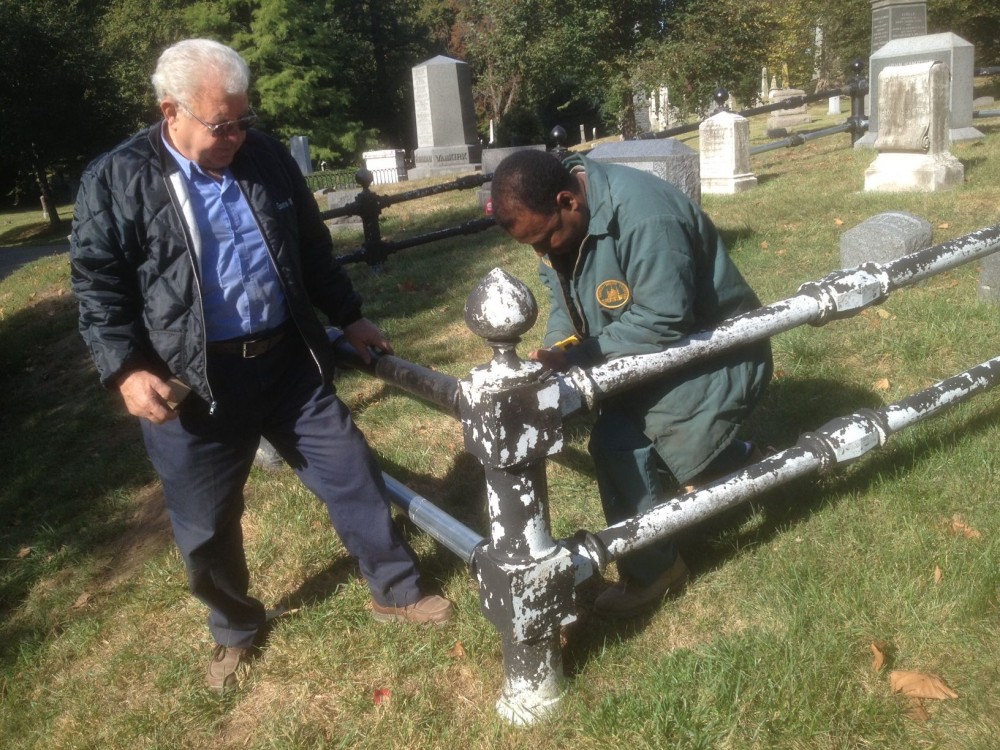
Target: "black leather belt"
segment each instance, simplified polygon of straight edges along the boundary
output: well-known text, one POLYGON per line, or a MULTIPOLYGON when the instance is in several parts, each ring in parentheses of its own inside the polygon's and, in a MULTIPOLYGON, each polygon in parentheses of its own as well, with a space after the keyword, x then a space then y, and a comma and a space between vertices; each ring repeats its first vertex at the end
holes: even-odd
POLYGON ((251 338, 212 342, 208 342, 208 350, 211 352, 237 356, 246 359, 254 358, 264 354, 276 346, 285 336, 288 330, 288 324, 279 327, 262 333, 251 338))

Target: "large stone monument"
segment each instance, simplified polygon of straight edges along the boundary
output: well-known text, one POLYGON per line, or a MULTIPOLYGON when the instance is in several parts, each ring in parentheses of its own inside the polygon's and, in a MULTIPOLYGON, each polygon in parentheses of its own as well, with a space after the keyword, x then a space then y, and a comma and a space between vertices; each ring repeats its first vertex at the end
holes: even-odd
POLYGON ((477 134, 470 69, 464 62, 443 56, 438 56, 412 68, 417 137, 418 145, 414 152, 415 168, 409 171, 409 179, 420 179, 441 175, 472 172, 479 168, 481 145, 477 134))
POLYGON ((885 68, 879 76, 882 95, 879 108, 882 124, 875 146, 878 156, 865 173, 865 191, 890 192, 932 192, 960 185, 964 178, 964 166, 948 151, 947 118, 947 84, 950 77, 947 64, 934 61, 885 68))
POLYGON ((894 39, 927 35, 927 17, 926 0, 870 0, 872 8, 872 23, 871 54, 875 53, 884 45, 894 39))
POLYGON ((602 162, 621 164, 652 173, 676 186, 693 202, 700 204, 701 190, 699 154, 688 146, 673 139, 641 140, 601 143, 587 154, 589 158, 602 162))
POLYGON ((944 33, 897 39, 888 42, 871 56, 869 69, 870 81, 870 112, 868 132, 856 142, 855 148, 872 147, 878 135, 879 125, 880 72, 887 67, 936 60, 946 64, 952 73, 947 85, 948 125, 948 135, 952 142, 982 138, 983 134, 972 125, 973 76, 974 70, 974 45, 952 33, 944 33))
POLYGON ((706 194, 733 194, 740 193, 757 185, 757 178, 751 173, 749 122, 746 118, 723 109, 699 125, 701 193, 706 194))

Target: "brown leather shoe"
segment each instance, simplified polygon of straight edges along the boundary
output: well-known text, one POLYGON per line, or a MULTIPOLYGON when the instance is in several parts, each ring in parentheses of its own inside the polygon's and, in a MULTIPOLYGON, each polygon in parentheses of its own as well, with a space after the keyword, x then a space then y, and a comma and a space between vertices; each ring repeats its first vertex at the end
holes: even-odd
POLYGON ((451 621, 454 616, 454 609, 452 603, 443 597, 435 595, 425 596, 414 604, 400 607, 384 606, 372 600, 372 610, 374 619, 379 622, 405 622, 423 624, 443 625, 451 621))
POLYGON ((209 688, 223 694, 236 687, 239 679, 238 672, 240 666, 249 662, 251 658, 251 648, 227 647, 217 643, 213 650, 207 672, 207 680, 209 688))
POLYGON ((595 612, 600 615, 612 618, 629 618, 640 614, 658 604, 666 597, 678 595, 689 581, 690 573, 682 558, 678 556, 673 565, 659 577, 650 584, 643 586, 633 581, 624 580, 607 589, 598 596, 594 603, 595 612))

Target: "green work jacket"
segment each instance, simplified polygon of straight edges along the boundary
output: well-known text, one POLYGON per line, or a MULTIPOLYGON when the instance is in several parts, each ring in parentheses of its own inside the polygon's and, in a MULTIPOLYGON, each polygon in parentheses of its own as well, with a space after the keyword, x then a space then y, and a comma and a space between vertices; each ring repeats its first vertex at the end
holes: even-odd
MULTIPOLYGON (((708 217, 677 188, 651 174, 620 165, 600 163, 575 154, 564 161, 568 169, 585 169, 589 213, 588 233, 578 253, 543 258, 541 276, 551 294, 551 309, 545 340, 547 347, 574 334, 583 342, 567 351, 571 363, 585 368, 625 355, 659 352, 685 336, 714 328, 719 322, 761 306, 759 300, 731 260, 717 230, 708 217)), ((696 476, 732 439, 766 387, 772 372, 770 344, 763 340, 632 388, 602 402, 602 408, 621 408, 649 438, 675 478, 682 483, 696 476)))

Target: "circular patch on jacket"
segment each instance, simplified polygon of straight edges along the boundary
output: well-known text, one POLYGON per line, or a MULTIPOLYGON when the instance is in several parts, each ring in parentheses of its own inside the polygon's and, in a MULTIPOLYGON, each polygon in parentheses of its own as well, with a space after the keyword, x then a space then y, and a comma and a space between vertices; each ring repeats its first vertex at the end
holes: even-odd
POLYGON ((616 309, 621 307, 628 303, 631 294, 628 286, 622 281, 613 279, 604 281, 597 287, 595 295, 598 302, 601 306, 610 309, 616 309))

